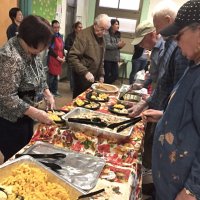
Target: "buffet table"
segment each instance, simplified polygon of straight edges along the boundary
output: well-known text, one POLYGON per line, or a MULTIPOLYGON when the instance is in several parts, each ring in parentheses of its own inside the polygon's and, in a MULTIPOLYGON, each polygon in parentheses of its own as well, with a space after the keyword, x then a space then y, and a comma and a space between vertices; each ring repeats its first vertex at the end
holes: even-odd
MULTIPOLYGON (((104 158, 106 162, 106 164, 103 169, 97 182, 97 184, 93 191, 104 188, 105 192, 98 195, 93 199, 112 200, 110 199, 136 200, 141 199, 141 162, 142 140, 144 132, 143 129, 143 123, 137 123, 134 127, 133 131, 131 135, 127 140, 119 142, 113 138, 107 138, 100 136, 93 136, 83 133, 85 132, 67 129, 60 124, 48 126, 43 124, 39 124, 37 128, 31 141, 31 144, 33 144, 37 141, 41 141, 50 143, 60 147, 86 154, 90 154, 96 156, 104 158)), ((98 112, 108 113, 111 114, 108 110, 108 106, 117 102, 117 93, 116 93, 109 96, 109 102, 103 102, 98 110, 98 112)), ((61 110, 66 111, 70 111, 75 107, 74 104, 75 100, 62 108, 61 110)), ((76 98, 81 99, 86 99, 86 94, 91 90, 89 89, 76 98)))

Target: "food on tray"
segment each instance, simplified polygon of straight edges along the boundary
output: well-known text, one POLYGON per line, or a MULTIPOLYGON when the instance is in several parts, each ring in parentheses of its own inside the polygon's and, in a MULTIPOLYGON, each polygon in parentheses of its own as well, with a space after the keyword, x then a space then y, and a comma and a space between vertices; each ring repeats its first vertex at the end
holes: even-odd
POLYGON ((54 200, 58 199, 63 200, 70 200, 68 191, 63 187, 57 183, 48 180, 48 175, 43 172, 39 168, 31 166, 27 164, 21 164, 12 170, 12 174, 4 179, 0 180, 0 184, 2 188, 5 188, 5 192, 6 190, 8 196, 7 200, 23 199, 28 200, 34 200, 32 199, 43 200, 45 199, 54 200))
POLYGON ((115 104, 113 107, 116 109, 124 109, 125 107, 125 105, 121 104, 115 104))
POLYGON ((112 105, 109 107, 109 111, 115 113, 116 114, 127 115, 128 113, 127 106, 126 106, 123 104, 117 103, 119 104, 112 105))
POLYGON ((118 88, 114 85, 101 83, 94 83, 92 86, 93 90, 97 91, 97 92, 112 93, 118 92, 118 88))
POLYGON ((96 89, 102 89, 108 91, 109 87, 108 87, 102 83, 99 83, 96 87, 96 89))
POLYGON ((87 103, 89 102, 86 100, 76 99, 75 102, 77 105, 78 106, 82 106, 86 104, 87 103))
MULTIPOLYGON (((51 111, 47 111, 48 115, 48 117, 52 120, 56 122, 60 122, 63 121, 60 116, 62 115, 58 116, 58 112, 51 111)), ((65 113, 64 112, 64 114, 65 114, 65 113)))
POLYGON ((90 103, 85 105, 84 107, 90 109, 92 109, 99 108, 99 104, 98 104, 94 102, 90 102, 90 103))
POLYGON ((66 112, 68 112, 72 110, 73 108, 74 110, 74 106, 72 105, 66 105, 64 106, 60 109, 66 112))
POLYGON ((89 109, 93 109, 94 110, 100 108, 101 105, 99 103, 91 102, 87 100, 76 99, 75 102, 76 105, 80 107, 83 107, 89 109))
POLYGON ((57 110, 53 110, 55 111, 48 111, 49 114, 53 114, 59 116, 61 116, 65 114, 65 112, 57 110))
POLYGON ((127 101, 136 101, 137 102, 141 100, 141 97, 137 95, 133 94, 127 93, 125 95, 120 98, 121 99, 127 101))
POLYGON ((92 92, 87 93, 86 96, 89 100, 97 101, 104 102, 108 101, 109 99, 109 95, 105 93, 100 93, 92 91, 92 92))
MULTIPOLYGON (((110 124, 112 124, 114 122, 120 122, 124 120, 117 117, 109 115, 104 115, 102 116, 98 114, 94 113, 90 112, 92 113, 81 113, 73 116, 73 118, 82 118, 89 119, 100 118, 102 123, 103 122, 104 122, 109 125, 110 124)), ((103 128, 100 128, 106 131, 108 131, 113 133, 118 134, 117 132, 117 128, 111 129, 107 127, 103 128)), ((121 132, 120 133, 120 134, 125 136, 128 135, 131 128, 130 126, 129 128, 125 129, 121 132)), ((93 126, 93 127, 96 125, 92 125, 88 124, 84 126, 93 126)))

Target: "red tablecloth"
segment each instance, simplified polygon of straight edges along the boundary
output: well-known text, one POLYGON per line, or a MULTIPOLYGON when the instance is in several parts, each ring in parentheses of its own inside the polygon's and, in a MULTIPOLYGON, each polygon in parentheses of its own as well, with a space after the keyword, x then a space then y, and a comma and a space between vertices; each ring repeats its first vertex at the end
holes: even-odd
MULTIPOLYGON (((104 187, 106 190, 102 197, 100 194, 96 199, 121 199, 125 200, 132 199, 141 199, 141 158, 142 140, 144 132, 143 125, 142 123, 137 123, 134 127, 134 129, 129 139, 125 141, 121 142, 111 139, 100 137, 94 136, 90 136, 80 131, 76 131, 67 129, 62 129, 62 126, 53 125, 51 126, 40 124, 35 132, 34 136, 31 142, 33 143, 36 141, 45 141, 64 148, 79 152, 91 154, 95 156, 103 157, 106 161, 106 164, 101 174, 96 186, 94 190, 104 187)), ((113 94, 113 95, 109 97, 109 102, 101 103, 101 107, 98 111, 100 112, 109 113, 107 106, 117 102, 116 98, 117 94, 113 94)), ((72 103, 63 107, 62 110, 69 110, 73 109, 74 105, 74 100, 72 103)), ((76 98, 85 99, 86 94, 89 90, 79 96, 76 98)))

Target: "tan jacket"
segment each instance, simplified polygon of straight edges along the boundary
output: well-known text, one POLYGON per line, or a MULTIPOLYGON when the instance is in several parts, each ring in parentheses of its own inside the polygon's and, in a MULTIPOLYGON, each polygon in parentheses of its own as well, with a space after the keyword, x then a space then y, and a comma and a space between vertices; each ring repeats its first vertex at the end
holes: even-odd
POLYGON ((91 72, 97 80, 100 76, 104 76, 104 70, 103 63, 105 48, 105 43, 102 37, 103 43, 99 44, 94 34, 93 26, 90 26, 82 31, 77 35, 73 45, 69 53, 68 57, 70 64, 76 73, 84 76, 87 72, 91 72))

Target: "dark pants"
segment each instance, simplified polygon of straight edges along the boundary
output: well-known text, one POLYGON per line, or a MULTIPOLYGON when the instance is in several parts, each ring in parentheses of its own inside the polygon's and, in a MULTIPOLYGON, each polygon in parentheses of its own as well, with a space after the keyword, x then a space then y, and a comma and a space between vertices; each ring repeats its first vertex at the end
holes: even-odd
POLYGON ((53 75, 49 73, 48 76, 48 82, 49 90, 50 90, 52 94, 56 94, 58 91, 58 76, 57 75, 53 75))
POLYGON ((104 82, 110 84, 111 84, 117 80, 118 78, 118 62, 106 61, 104 61, 104 67, 105 73, 104 80, 105 78, 104 82))
POLYGON ((145 68, 147 64, 147 59, 133 59, 132 62, 132 70, 129 77, 129 83, 132 84, 135 80, 135 76, 138 71, 145 69, 145 68))
POLYGON ((68 64, 68 79, 70 82, 70 89, 73 90, 74 84, 74 79, 72 71, 72 67, 68 64))
POLYGON ((25 116, 22 118, 18 119, 18 121, 14 123, 9 121, 2 118, 0 118, 0 151, 3 153, 4 157, 4 161, 8 160, 11 157, 15 154, 21 149, 28 144, 32 137, 33 133, 33 120, 30 118, 26 116, 25 116))
POLYGON ((152 153, 153 139, 155 130, 157 123, 147 123, 146 130, 145 128, 144 143, 144 150, 142 158, 142 163, 145 168, 151 169, 152 163, 152 153))
POLYGON ((73 73, 74 82, 73 93, 73 98, 75 98, 86 90, 91 87, 92 83, 88 81, 87 81, 85 77, 78 74, 74 72, 73 73))

